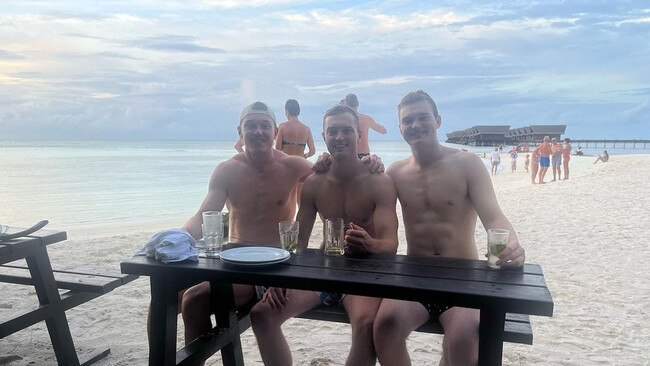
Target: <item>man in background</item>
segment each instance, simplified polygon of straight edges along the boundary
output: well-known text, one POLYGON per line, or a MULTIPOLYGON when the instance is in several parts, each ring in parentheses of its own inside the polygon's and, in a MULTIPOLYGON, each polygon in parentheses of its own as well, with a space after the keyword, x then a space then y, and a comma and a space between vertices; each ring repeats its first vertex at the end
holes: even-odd
POLYGON ((539 173, 539 184, 545 184, 544 178, 548 169, 550 166, 551 146, 549 142, 550 139, 549 136, 544 136, 543 141, 536 149, 539 155, 539 164, 540 168, 539 173))
POLYGON ((381 134, 386 134, 387 130, 384 126, 378 123, 370 116, 358 112, 359 102, 357 96, 354 94, 348 94, 344 99, 344 104, 353 109, 358 114, 360 129, 360 139, 357 148, 359 158, 370 155, 369 142, 369 129, 371 128, 381 134))
POLYGON ((495 147, 490 156, 491 164, 491 175, 493 175, 493 176, 497 174, 498 166, 500 163, 500 152, 498 147, 495 147))
POLYGON ((551 162, 553 171, 553 177, 552 181, 561 180, 561 176, 562 154, 562 146, 555 137, 551 139, 551 154, 552 158, 551 162))

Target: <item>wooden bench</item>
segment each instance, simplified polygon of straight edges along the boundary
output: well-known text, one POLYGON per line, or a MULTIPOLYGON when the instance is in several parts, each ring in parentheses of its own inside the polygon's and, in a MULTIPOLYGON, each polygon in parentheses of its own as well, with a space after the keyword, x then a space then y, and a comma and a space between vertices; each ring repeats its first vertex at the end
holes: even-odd
MULTIPOLYGON (((8 320, 0 322, 0 339, 27 327, 50 318, 54 313, 68 310, 80 304, 84 303, 107 293, 120 286, 135 280, 138 276, 125 274, 115 271, 100 269, 78 268, 71 270, 53 270, 54 278, 58 289, 66 291, 60 295, 60 301, 53 304, 39 305, 34 308, 26 310, 21 310, 9 316, 8 320)), ((6 264, 0 266, 0 282, 24 285, 36 285, 28 267, 24 266, 6 264)), ((106 349, 85 362, 81 365, 88 365, 104 357, 110 353, 110 349, 106 349)))
MULTIPOLYGON (((183 348, 177 353, 176 360, 177 365, 192 365, 205 360, 220 350, 229 342, 228 331, 221 329, 214 327, 211 333, 203 335, 183 348)), ((507 313, 504 328, 504 341, 515 343, 533 345, 532 329, 528 315, 507 313)), ((343 323, 349 323, 349 318, 343 306, 329 306, 321 305, 298 316, 296 318, 343 323)), ((237 312, 237 328, 228 330, 235 331, 240 334, 247 330, 251 325, 249 313, 250 308, 243 308, 237 312)), ((432 320, 419 327, 416 331, 425 333, 444 334, 441 324, 432 320)))

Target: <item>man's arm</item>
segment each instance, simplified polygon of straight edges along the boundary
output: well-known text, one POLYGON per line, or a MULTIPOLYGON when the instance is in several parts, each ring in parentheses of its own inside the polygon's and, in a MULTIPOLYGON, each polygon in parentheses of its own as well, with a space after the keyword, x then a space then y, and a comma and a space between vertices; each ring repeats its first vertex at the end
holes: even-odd
POLYGON ((317 212, 315 204, 315 184, 311 181, 307 180, 302 187, 299 210, 297 216, 297 220, 300 224, 298 243, 298 248, 304 249, 308 247, 309 241, 315 220, 317 212))
POLYGON ((354 252, 389 253, 396 253, 398 245, 397 231, 398 223, 396 212, 396 204, 397 196, 396 189, 392 180, 387 174, 381 174, 373 177, 372 185, 375 202, 375 209, 373 215, 374 238, 372 237, 361 227, 352 223, 351 229, 346 232, 346 242, 349 248, 354 252))
POLYGON ((467 154, 460 159, 465 159, 464 166, 467 178, 467 182, 470 199, 478 215, 486 229, 495 228, 506 229, 510 231, 508 246, 499 255, 499 259, 498 264, 504 267, 517 267, 523 265, 525 258, 525 254, 524 250, 520 245, 515 231, 510 222, 505 216, 500 208, 488 173, 478 157, 472 154, 467 154))
POLYGON ((369 124, 369 127, 381 134, 386 134, 387 132, 386 128, 382 125, 375 121, 372 117, 368 116, 367 116, 369 124))
POLYGON ((195 215, 194 215, 182 226, 196 239, 201 238, 203 235, 201 227, 202 221, 202 213, 205 211, 221 211, 225 203, 227 197, 225 181, 227 174, 224 164, 226 163, 222 163, 217 166, 213 172, 209 183, 208 192, 195 215))

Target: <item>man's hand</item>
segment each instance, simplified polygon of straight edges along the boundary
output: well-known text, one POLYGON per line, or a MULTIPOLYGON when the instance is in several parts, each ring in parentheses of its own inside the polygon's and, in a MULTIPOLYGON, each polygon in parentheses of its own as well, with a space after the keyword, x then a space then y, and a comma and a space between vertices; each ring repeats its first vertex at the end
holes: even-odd
POLYGON ((287 289, 271 287, 264 294, 261 301, 264 302, 268 302, 272 308, 280 309, 284 307, 288 301, 288 297, 286 295, 287 289))
POLYGON ((329 171, 330 167, 332 163, 332 158, 330 154, 326 152, 325 152, 318 156, 316 163, 312 166, 312 170, 317 173, 323 173, 329 171))
POLYGON ((519 243, 518 240, 511 235, 508 243, 506 247, 498 256, 497 265, 503 268, 514 268, 519 267, 523 265, 525 260, 525 252, 523 248, 519 243))
POLYGON ((351 222, 349 225, 349 229, 346 230, 345 234, 346 248, 346 252, 355 253, 369 253, 375 252, 374 243, 374 239, 367 232, 367 231, 360 226, 356 225, 351 222))
POLYGON ((380 157, 374 154, 368 156, 364 156, 361 160, 364 164, 368 165, 370 172, 373 173, 379 174, 384 172, 385 171, 385 167, 380 157))

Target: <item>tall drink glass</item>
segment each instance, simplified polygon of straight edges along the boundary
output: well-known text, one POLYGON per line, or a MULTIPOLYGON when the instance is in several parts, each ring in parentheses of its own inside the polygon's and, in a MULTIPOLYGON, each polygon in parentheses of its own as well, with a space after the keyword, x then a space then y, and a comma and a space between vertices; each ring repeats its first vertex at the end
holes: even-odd
POLYGON ((206 256, 210 258, 215 258, 219 256, 223 242, 223 225, 221 212, 217 211, 207 211, 202 213, 203 222, 202 226, 202 230, 205 247, 206 256))
POLYGON ((488 244, 488 266, 491 268, 500 268, 496 263, 498 259, 498 255, 505 249, 508 241, 509 235, 509 230, 503 229, 494 229, 492 228, 487 230, 488 244))
POLYGON ((325 225, 325 246, 324 251, 326 255, 343 255, 345 252, 344 226, 344 222, 342 218, 331 218, 326 220, 325 225))
POLYGON ((298 240, 299 232, 299 221, 292 221, 283 221, 279 223, 279 231, 281 243, 283 248, 291 253, 295 253, 297 249, 298 240))

